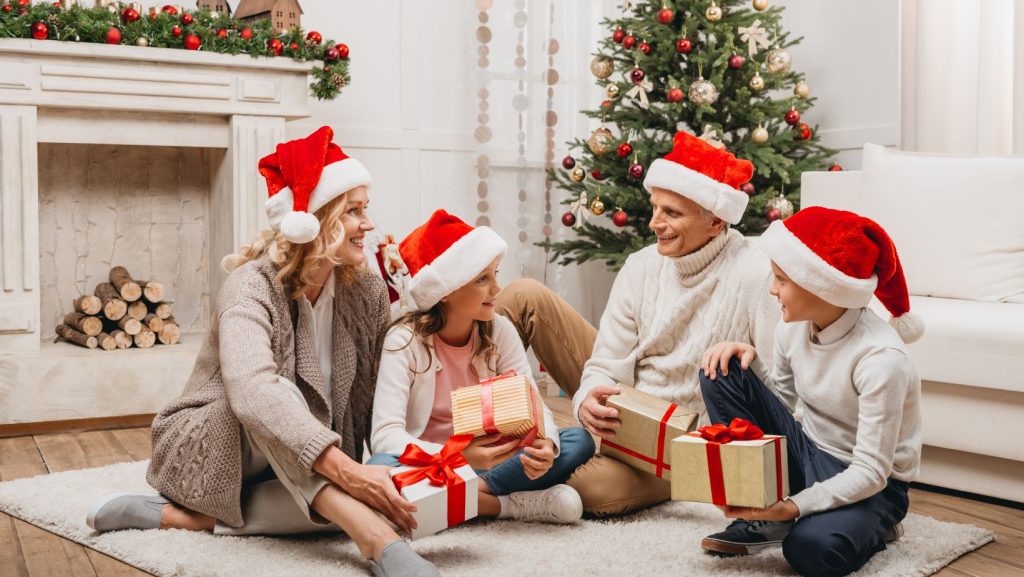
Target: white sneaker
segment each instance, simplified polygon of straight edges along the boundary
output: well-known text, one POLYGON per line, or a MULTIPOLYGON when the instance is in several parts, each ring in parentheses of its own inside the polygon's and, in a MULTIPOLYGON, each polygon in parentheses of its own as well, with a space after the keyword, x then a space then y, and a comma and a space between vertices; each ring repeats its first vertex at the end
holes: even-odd
POLYGON ((500 517, 524 521, 569 524, 575 523, 581 519, 583 511, 582 501, 578 493, 571 487, 561 483, 545 490, 516 492, 508 495, 506 499, 502 499, 503 510, 500 517))

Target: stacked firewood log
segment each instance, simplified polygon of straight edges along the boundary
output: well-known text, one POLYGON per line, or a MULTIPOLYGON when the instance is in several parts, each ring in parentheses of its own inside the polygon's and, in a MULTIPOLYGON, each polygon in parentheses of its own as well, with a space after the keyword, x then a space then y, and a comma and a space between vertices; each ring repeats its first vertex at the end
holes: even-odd
POLYGON ((133 279, 123 266, 115 266, 110 270, 108 282, 98 284, 92 295, 83 295, 73 301, 74 311, 65 315, 62 323, 55 328, 58 339, 84 347, 104 350, 125 349, 130 347, 151 348, 157 343, 170 345, 177 344, 181 338, 181 330, 173 316, 171 303, 164 301, 164 287, 157 281, 139 282, 133 279))

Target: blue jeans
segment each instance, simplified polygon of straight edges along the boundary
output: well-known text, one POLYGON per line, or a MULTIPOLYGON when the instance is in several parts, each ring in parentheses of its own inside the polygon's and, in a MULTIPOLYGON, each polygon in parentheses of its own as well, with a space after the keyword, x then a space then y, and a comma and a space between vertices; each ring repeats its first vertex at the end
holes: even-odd
MULTIPOLYGON (((905 517, 909 506, 908 483, 890 478, 885 488, 871 497, 839 508, 801 517, 783 542, 783 556, 801 576, 843 576, 858 570, 876 553, 886 548, 884 538, 887 530, 905 517)), ((847 464, 821 449, 808 437, 786 407, 759 379, 752 371, 743 369, 734 357, 729 364, 729 375, 711 380, 701 371, 700 382, 703 396, 711 423, 728 423, 738 416, 759 426, 767 434, 783 435, 787 437, 790 491, 793 495, 818 482, 826 480, 847 469, 847 464)))
MULTIPOLYGON (((578 467, 590 459, 595 454, 595 445, 592 437, 582 428, 577 427, 559 430, 560 450, 547 474, 531 481, 526 475, 519 455, 524 454, 522 449, 512 457, 489 470, 476 470, 478 476, 485 482, 494 496, 507 495, 514 492, 540 490, 564 483, 578 467)), ((385 453, 374 454, 366 464, 393 466, 399 466, 398 455, 385 453)))

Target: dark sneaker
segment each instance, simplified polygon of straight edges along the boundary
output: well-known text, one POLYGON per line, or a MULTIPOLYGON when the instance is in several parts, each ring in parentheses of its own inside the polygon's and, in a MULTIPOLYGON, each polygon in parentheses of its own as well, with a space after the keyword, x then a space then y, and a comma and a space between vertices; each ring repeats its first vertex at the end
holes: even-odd
POLYGON ((894 525, 889 527, 886 532, 884 538, 885 543, 892 543, 900 539, 904 534, 904 528, 901 522, 898 522, 894 525))
POLYGON ((779 522, 736 520, 730 524, 725 531, 705 537, 702 542, 702 548, 710 552, 727 555, 750 555, 765 549, 780 546, 793 525, 793 521, 779 522))

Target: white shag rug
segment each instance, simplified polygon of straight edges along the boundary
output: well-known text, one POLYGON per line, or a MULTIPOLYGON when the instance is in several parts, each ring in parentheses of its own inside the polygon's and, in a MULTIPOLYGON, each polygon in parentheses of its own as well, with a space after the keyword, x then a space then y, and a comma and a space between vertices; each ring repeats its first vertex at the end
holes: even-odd
MULTIPOLYGON (((462 526, 415 542, 412 547, 450 576, 622 576, 676 574, 726 576, 793 576, 779 549, 746 558, 721 558, 706 554, 699 547, 703 536, 722 529, 726 525, 720 512, 712 506, 686 503, 669 503, 638 514, 607 521, 586 521, 574 526, 474 520, 462 526)), ((294 538, 230 537, 179 530, 124 531, 101 534, 93 532, 84 523, 91 503, 111 492, 153 492, 144 480, 146 461, 46 475, 0 483, 0 510, 161 577, 238 576, 249 577, 295 575, 306 577, 366 576, 370 573, 353 542, 342 536, 294 538)), ((911 513, 904 522, 907 535, 871 560, 857 576, 926 576, 995 538, 991 531, 974 526, 940 521, 911 513)))

